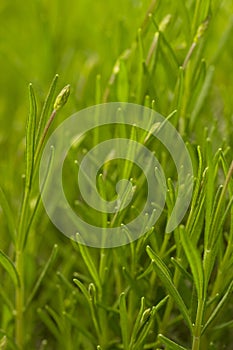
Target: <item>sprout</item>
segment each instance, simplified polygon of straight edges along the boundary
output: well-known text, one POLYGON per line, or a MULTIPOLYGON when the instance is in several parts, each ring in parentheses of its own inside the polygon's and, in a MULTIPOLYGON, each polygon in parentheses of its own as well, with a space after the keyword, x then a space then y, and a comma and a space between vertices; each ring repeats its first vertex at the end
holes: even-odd
POLYGON ((54 106, 54 110, 58 111, 60 109, 65 105, 68 99, 70 92, 70 85, 66 85, 61 91, 58 95, 55 101, 54 106))

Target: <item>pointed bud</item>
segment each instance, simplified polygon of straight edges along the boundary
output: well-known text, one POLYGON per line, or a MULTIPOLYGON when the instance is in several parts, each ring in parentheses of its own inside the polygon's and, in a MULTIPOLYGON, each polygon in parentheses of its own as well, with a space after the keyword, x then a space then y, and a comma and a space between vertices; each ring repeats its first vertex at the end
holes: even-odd
POLYGON ((194 42, 197 43, 201 38, 204 34, 208 27, 209 23, 209 17, 201 23, 197 30, 196 34, 194 38, 194 42))
POLYGON ((66 85, 61 91, 58 95, 55 101, 54 106, 54 110, 58 111, 61 108, 65 105, 68 99, 70 92, 70 85, 66 85))
POLYGON ((144 311, 140 321, 141 324, 143 324, 148 321, 151 315, 151 308, 149 308, 144 311))
POLYGON ((92 300, 95 304, 96 298, 96 289, 94 284, 92 283, 90 283, 88 289, 88 291, 90 296, 91 302, 92 300))

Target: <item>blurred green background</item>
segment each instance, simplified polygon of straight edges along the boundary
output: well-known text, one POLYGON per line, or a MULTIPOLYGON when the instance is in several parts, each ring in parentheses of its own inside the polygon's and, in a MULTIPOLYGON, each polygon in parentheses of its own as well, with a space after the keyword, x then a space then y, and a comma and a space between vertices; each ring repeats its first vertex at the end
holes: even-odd
POLYGON ((24 171, 23 155, 25 140, 25 126, 29 108, 28 95, 28 84, 32 82, 37 95, 38 110, 43 103, 50 84, 55 74, 58 73, 60 77, 59 86, 60 88, 69 83, 72 90, 70 98, 63 115, 58 117, 58 122, 79 109, 94 104, 95 100, 95 83, 97 74, 101 74, 104 85, 111 74, 113 65, 120 53, 131 44, 144 17, 149 1, 142 2, 138 0, 126 1, 75 1, 71 0, 67 1, 53 0, 48 2, 39 0, 27 1, 1 0, 0 5, 0 125, 0 151, 1 155, 0 172, 0 179, 5 190, 15 194, 16 199, 22 189, 21 175, 24 171))
MULTIPOLYGON (((14 134, 22 136, 27 112, 27 84, 32 82, 42 102, 49 85, 55 73, 59 73, 61 86, 70 82, 73 91, 69 109, 74 110, 94 103, 95 76, 101 74, 103 87, 111 73, 114 62, 125 49, 131 46, 132 40, 136 38, 137 32, 143 21, 151 1, 129 0, 110 1, 72 0, 66 1, 57 0, 47 1, 37 0, 20 2, 22 1, 1 0, 0 7, 0 62, 1 72, 0 101, 1 131, 0 138, 1 142, 14 134)), ((217 104, 208 107, 213 107, 212 113, 217 114, 220 110, 232 115, 231 103, 232 81, 232 60, 233 54, 232 35, 233 20, 232 16, 233 6, 231 0, 213 1, 213 15, 208 34, 212 39, 208 41, 204 56, 209 64, 214 64, 216 69, 215 83, 211 92, 217 98, 211 100, 217 104), (226 36, 227 44, 223 41, 226 36)), ((178 61, 181 65, 193 34, 188 26, 186 14, 182 13, 179 5, 180 1, 174 2, 166 1, 156 1, 156 20, 158 24, 165 14, 171 14, 172 18, 166 31, 166 38, 176 53, 178 61)), ((185 2, 188 9, 194 7, 196 2, 190 0, 185 2)), ((154 83, 166 88, 167 81, 165 80, 154 83)), ((187 14, 192 23, 191 11, 187 14)), ((164 107, 160 112, 167 113, 164 107)), ((157 86, 158 91, 163 88, 157 86)))

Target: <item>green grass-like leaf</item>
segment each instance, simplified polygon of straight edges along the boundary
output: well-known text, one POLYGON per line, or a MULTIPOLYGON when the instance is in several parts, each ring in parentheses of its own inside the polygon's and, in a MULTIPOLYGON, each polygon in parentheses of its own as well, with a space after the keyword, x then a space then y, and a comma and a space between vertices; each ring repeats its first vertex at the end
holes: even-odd
POLYGON ((187 308, 183 300, 174 284, 170 275, 169 271, 164 263, 156 253, 148 246, 147 248, 147 252, 150 257, 152 260, 153 266, 156 272, 164 285, 168 292, 174 300, 183 316, 183 317, 187 324, 190 330, 192 330, 192 325, 187 308))
POLYGON ((15 286, 16 287, 20 285, 20 278, 17 271, 15 266, 11 259, 2 251, 0 249, 0 263, 8 274, 10 278, 11 278, 15 286))
POLYGON ((162 343, 164 343, 166 345, 166 349, 171 350, 188 350, 188 349, 181 346, 164 336, 165 335, 159 334, 158 337, 162 343))
POLYGON ((190 266, 199 299, 203 299, 204 295, 205 286, 204 283, 204 275, 202 263, 200 255, 197 249, 191 240, 184 228, 185 227, 181 227, 180 230, 181 239, 184 250, 190 266))
POLYGON ((35 140, 36 125, 37 109, 36 100, 32 85, 31 83, 29 86, 29 94, 30 110, 27 123, 26 132, 26 183, 26 187, 29 188, 31 187, 32 181, 34 162, 35 140))

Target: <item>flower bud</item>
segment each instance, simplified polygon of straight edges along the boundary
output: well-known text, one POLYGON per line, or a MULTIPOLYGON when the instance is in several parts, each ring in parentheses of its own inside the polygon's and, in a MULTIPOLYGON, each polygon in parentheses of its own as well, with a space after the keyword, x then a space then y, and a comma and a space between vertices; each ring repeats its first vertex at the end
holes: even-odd
POLYGON ((70 92, 70 85, 66 85, 61 91, 58 95, 55 101, 54 106, 54 110, 58 111, 61 108, 65 105, 68 99, 70 92))

